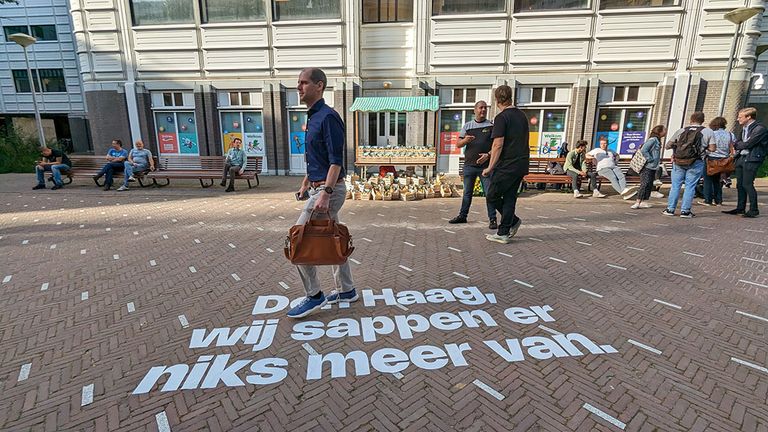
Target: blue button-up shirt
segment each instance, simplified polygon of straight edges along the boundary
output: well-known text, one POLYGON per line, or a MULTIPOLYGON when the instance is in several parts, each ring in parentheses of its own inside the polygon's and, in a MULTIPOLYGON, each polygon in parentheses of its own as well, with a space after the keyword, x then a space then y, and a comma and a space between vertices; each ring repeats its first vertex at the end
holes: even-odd
POLYGON ((325 180, 331 165, 339 165, 341 169, 339 179, 345 177, 345 170, 343 164, 343 155, 345 143, 345 126, 339 114, 325 103, 323 99, 319 99, 308 111, 308 117, 305 141, 305 155, 307 167, 308 181, 321 181, 325 180))

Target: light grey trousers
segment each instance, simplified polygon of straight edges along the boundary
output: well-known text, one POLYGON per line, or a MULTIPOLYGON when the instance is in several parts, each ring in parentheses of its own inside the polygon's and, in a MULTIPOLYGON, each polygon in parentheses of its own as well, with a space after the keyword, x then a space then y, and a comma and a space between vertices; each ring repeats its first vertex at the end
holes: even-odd
MULTIPOLYGON (((317 266, 303 265, 297 265, 300 276, 308 297, 316 294, 321 291, 320 285, 317 275, 317 266)), ((332 266, 334 280, 337 291, 346 292, 354 289, 354 285, 351 272, 349 261, 340 266, 332 266)), ((329 214, 332 219, 339 222, 338 214, 346 199, 346 185, 343 183, 339 183, 334 186, 334 192, 330 195, 329 214)), ((319 188, 309 188, 309 197, 296 223, 297 225, 304 224, 309 219, 319 193, 325 187, 321 185, 319 188)), ((324 217, 323 213, 318 216, 324 217)), ((314 215, 317 219, 318 214, 314 215)))

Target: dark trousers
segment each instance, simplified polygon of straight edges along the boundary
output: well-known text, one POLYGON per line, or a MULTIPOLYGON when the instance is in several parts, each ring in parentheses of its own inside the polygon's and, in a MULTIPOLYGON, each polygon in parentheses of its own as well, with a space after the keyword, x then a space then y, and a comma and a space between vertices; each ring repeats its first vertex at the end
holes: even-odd
POLYGON ((641 180, 638 192, 638 199, 644 201, 650 199, 650 195, 653 189, 653 183, 656 177, 658 170, 654 169, 643 168, 639 174, 641 180))
POLYGON ((749 162, 745 161, 746 158, 742 156, 736 160, 735 169, 735 173, 737 181, 737 188, 738 196, 737 209, 742 211, 746 210, 747 197, 749 200, 750 206, 749 211, 758 211, 757 198, 757 193, 754 185, 754 181, 758 170, 761 164, 758 162, 749 162))
POLYGON ((705 202, 711 204, 722 204, 722 190, 721 175, 720 173, 710 176, 705 173, 703 177, 703 194, 705 202))
POLYGON ((509 235, 511 228, 519 219, 515 214, 515 210, 518 190, 525 174, 518 174, 494 172, 491 177, 489 188, 486 194, 486 198, 501 214, 501 221, 498 228, 497 235, 509 235))
MULTIPOLYGON (((572 187, 573 191, 579 190, 579 173, 569 169, 566 174, 571 177, 572 181, 572 187)), ((586 172, 589 179, 589 186, 590 190, 596 190, 596 184, 597 172, 586 172)))
POLYGON ((226 183, 229 174, 229 183, 228 188, 234 188, 234 183, 235 179, 239 173, 241 166, 235 165, 225 164, 222 175, 221 183, 226 183))
POLYGON ((104 165, 98 173, 98 177, 105 176, 105 186, 112 186, 113 182, 113 176, 115 172, 121 172, 124 168, 124 162, 110 162, 104 165))
MULTIPOLYGON (((490 185, 490 177, 483 177, 482 172, 483 168, 469 165, 464 165, 463 181, 464 189, 461 207, 459 215, 465 218, 468 216, 473 197, 474 186, 478 177, 480 178, 481 183, 483 190, 486 195, 490 185)), ((494 206, 490 203, 486 196, 486 207, 489 220, 496 220, 496 212, 494 206)))

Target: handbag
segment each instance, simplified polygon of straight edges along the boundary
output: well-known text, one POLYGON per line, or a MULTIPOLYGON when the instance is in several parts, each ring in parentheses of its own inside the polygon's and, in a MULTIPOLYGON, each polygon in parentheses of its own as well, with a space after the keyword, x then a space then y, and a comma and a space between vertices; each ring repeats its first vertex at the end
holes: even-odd
POLYGON ((313 210, 305 224, 292 226, 285 240, 284 255, 295 265, 339 265, 344 264, 355 249, 352 245, 352 239, 346 226, 335 221, 328 215, 328 219, 314 219, 315 212, 313 210))
POLYGON ((637 150, 633 155, 629 165, 629 168, 634 172, 639 174, 642 169, 643 169, 647 162, 646 157, 642 154, 640 150, 637 150))
POLYGON ((735 171, 735 164, 733 156, 727 156, 729 157, 714 159, 706 159, 706 167, 707 175, 711 176, 723 173, 729 174, 735 171))

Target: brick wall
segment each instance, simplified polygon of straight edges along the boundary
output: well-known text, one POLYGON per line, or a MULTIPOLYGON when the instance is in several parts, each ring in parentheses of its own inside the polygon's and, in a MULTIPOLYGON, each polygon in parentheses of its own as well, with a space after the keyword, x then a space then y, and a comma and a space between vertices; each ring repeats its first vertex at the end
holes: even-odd
MULTIPOLYGON (((698 86, 691 86, 689 101, 683 123, 687 124, 691 114, 696 111, 704 111, 706 122, 718 115, 720 98, 723 85, 723 81, 709 81, 701 80, 698 86)), ((736 125, 736 119, 738 110, 743 107, 748 85, 747 81, 732 81, 729 84, 723 116, 728 122, 729 129, 736 125)))
POLYGON ((85 92, 86 103, 89 109, 87 115, 91 129, 94 154, 99 155, 105 154, 110 147, 112 139, 120 139, 126 145, 131 142, 125 94, 117 91, 98 90, 85 92))
POLYGON ((270 90, 264 91, 263 98, 264 102, 263 115, 266 150, 266 156, 269 162, 269 171, 275 174, 286 174, 289 168, 289 161, 287 133, 287 126, 284 107, 285 93, 282 86, 277 85, 270 90))

